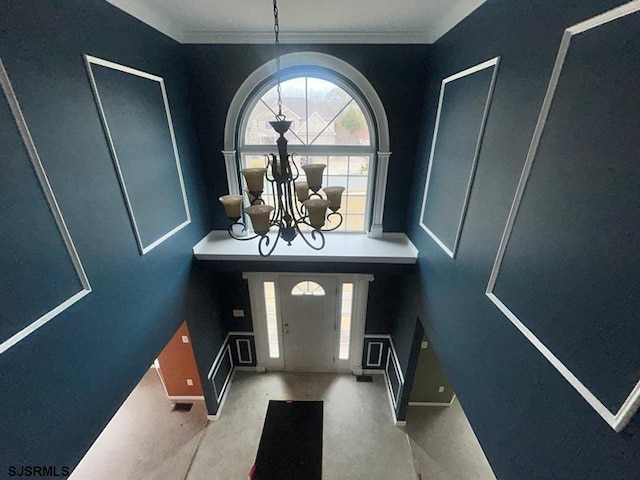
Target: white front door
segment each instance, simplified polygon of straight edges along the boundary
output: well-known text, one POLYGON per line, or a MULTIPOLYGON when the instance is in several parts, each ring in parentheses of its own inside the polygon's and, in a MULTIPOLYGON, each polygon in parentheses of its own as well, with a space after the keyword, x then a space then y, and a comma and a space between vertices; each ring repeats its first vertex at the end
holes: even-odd
POLYGON ((284 366, 285 370, 316 372, 329 372, 335 369, 337 309, 337 277, 317 276, 284 276, 280 278, 279 286, 284 353, 284 366))
POLYGON ((368 284, 374 277, 364 274, 335 274, 247 272, 242 275, 249 283, 253 329, 255 340, 258 371, 268 370, 289 370, 322 372, 341 371, 362 372, 361 362, 364 339, 368 284))

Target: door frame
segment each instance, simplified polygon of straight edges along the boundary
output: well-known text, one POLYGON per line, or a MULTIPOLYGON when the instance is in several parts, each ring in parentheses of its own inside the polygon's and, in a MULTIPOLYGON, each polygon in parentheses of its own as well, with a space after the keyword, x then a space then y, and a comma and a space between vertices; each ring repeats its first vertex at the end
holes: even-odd
POLYGON ((341 287, 343 283, 353 283, 352 323, 351 327, 349 359, 343 362, 338 359, 334 362, 335 371, 349 371, 357 375, 362 374, 362 362, 369 284, 375 277, 371 274, 332 273, 294 272, 243 272, 242 277, 248 281, 251 314, 256 348, 256 370, 260 371, 271 370, 284 370, 284 352, 279 284, 280 278, 288 276, 302 277, 306 276, 325 277, 333 277, 337 278, 336 307, 336 334, 334 342, 334 350, 337 358, 338 351, 339 327, 341 301, 341 287), (278 326, 278 338, 280 357, 275 359, 269 357, 266 322, 266 313, 264 299, 264 282, 273 282, 275 287, 276 301, 276 314, 278 326))

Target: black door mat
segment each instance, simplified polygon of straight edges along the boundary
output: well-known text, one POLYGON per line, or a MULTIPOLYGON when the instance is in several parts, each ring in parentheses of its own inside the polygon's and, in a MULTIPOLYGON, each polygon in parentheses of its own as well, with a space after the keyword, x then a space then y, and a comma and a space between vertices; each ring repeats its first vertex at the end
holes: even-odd
POLYGON ((271 400, 268 407, 255 463, 249 474, 249 478, 253 480, 321 480, 322 476, 323 411, 323 401, 277 401, 271 400))
POLYGON ((369 382, 367 383, 373 382, 373 377, 370 375, 357 375, 356 378, 357 382, 369 382))
POLYGON ((191 411, 192 407, 193 407, 193 403, 185 403, 177 402, 179 403, 175 403, 172 410, 175 411, 187 412, 191 411))

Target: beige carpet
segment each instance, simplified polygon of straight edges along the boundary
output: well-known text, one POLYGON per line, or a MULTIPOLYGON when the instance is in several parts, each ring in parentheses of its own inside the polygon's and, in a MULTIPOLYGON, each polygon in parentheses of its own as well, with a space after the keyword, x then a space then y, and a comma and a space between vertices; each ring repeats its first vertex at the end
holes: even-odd
POLYGON ((150 369, 114 416, 69 478, 75 480, 182 480, 196 448, 207 425, 206 408, 203 401, 195 401, 191 412, 180 412, 172 411, 172 405, 168 399, 155 369, 150 369))

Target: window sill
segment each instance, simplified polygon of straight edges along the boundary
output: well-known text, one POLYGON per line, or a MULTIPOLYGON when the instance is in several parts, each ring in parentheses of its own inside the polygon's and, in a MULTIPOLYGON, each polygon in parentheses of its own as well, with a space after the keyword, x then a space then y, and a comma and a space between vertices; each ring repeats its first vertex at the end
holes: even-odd
POLYGON ((238 241, 231 238, 226 231, 213 230, 193 247, 193 253, 198 260, 304 262, 324 262, 403 264, 415 264, 417 260, 418 250, 404 233, 384 233, 381 238, 370 238, 363 234, 354 234, 333 232, 325 234, 326 246, 320 251, 312 250, 302 239, 295 239, 290 247, 281 239, 273 253, 268 257, 262 257, 258 252, 258 239, 251 241, 238 241))

